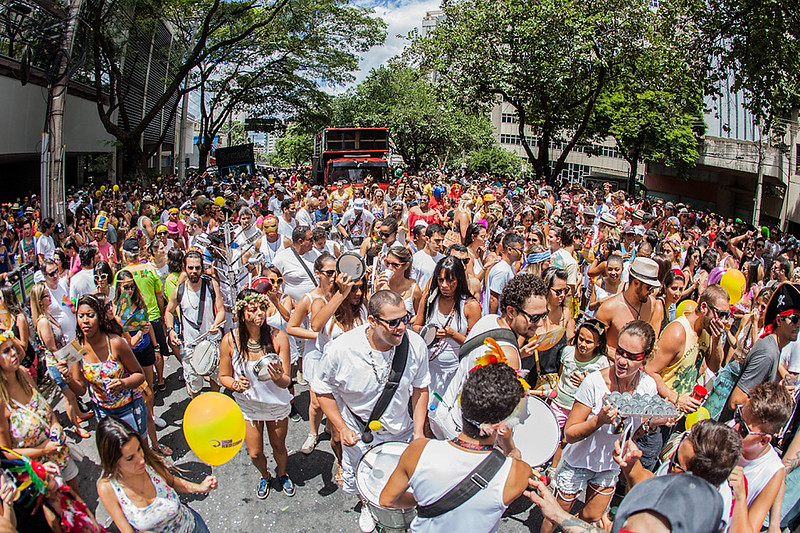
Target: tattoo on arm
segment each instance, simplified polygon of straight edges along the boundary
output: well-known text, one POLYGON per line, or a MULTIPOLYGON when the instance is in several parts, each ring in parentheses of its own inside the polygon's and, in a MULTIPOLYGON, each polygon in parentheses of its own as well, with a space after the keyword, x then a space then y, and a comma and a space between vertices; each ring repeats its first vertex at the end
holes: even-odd
POLYGON ((559 530, 564 533, 608 533, 608 532, 600 528, 590 524, 576 517, 571 516, 559 524, 559 530))
POLYGON ((790 472, 800 466, 800 452, 798 452, 788 460, 785 464, 786 469, 787 473, 790 472))

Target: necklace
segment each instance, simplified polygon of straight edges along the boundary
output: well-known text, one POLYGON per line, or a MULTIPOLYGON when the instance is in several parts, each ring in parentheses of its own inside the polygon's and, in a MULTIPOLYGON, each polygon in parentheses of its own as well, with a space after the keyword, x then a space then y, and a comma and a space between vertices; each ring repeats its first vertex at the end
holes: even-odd
POLYGON ((469 442, 464 441, 458 437, 455 437, 450 441, 457 446, 468 450, 477 451, 490 451, 494 449, 494 444, 481 444, 469 442))
POLYGON ((256 353, 261 351, 262 349, 261 343, 259 341, 255 341, 250 339, 248 339, 247 344, 247 351, 251 353, 256 353))
POLYGON ((380 385, 384 385, 388 379, 389 369, 387 369, 386 376, 382 378, 380 377, 377 369, 377 365, 374 359, 373 351, 370 348, 369 353, 369 360, 366 361, 370 366, 376 379, 380 385))
POLYGON ((627 305, 631 308, 632 311, 636 311, 636 319, 639 319, 642 307, 643 307, 643 303, 641 303, 638 309, 638 310, 628 301, 623 291, 623 299, 627 305))

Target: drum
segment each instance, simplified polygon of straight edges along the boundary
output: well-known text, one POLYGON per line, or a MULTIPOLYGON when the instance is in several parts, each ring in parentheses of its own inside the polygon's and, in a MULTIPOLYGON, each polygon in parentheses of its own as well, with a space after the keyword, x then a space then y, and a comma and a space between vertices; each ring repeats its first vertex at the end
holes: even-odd
POLYGON ((261 276, 253 279, 251 284, 251 288, 257 292, 261 294, 265 294, 272 290, 272 284, 267 276, 261 276))
POLYGON ((427 324, 422 327, 419 333, 429 348, 435 343, 438 326, 434 324, 427 324))
POLYGON ((409 444, 404 442, 390 441, 375 446, 364 454, 356 469, 356 485, 359 493, 365 500, 376 522, 385 530, 407 530, 416 515, 416 508, 402 509, 389 509, 378 504, 381 493, 399 462, 400 457, 409 444))
POLYGON ((527 396, 527 403, 528 417, 520 424, 513 429, 513 437, 514 443, 521 453, 523 461, 534 467, 543 465, 555 455, 560 439, 560 429, 555 415, 545 402, 534 396, 527 396))
POLYGON ((210 376, 218 365, 220 354, 220 346, 219 342, 205 339, 196 345, 192 352, 190 361, 192 367, 199 376, 210 376))
POLYGON ((358 281, 366 274, 366 264, 361 256, 354 252, 346 252, 341 254, 336 263, 336 269, 338 273, 347 273, 354 281, 358 281))
POLYGON ((272 379, 269 372, 269 366, 272 364, 282 365, 279 356, 275 353, 269 352, 256 361, 253 367, 253 371, 254 373, 260 381, 268 381, 272 379))

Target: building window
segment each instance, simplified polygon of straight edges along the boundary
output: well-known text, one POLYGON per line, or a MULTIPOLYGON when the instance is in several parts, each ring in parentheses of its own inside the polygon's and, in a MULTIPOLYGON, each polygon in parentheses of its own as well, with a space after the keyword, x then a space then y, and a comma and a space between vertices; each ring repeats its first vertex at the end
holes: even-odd
POLYGON ((516 116, 515 114, 507 113, 502 113, 501 118, 501 122, 504 123, 516 123, 516 116))

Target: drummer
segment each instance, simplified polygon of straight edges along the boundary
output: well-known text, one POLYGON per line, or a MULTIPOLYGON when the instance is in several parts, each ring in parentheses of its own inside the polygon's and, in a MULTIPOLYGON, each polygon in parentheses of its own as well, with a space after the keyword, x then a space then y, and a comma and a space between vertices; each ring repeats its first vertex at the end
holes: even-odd
POLYGON ((266 322, 269 298, 251 289, 245 289, 238 294, 235 307, 238 327, 225 335, 222 341, 220 352, 220 383, 233 391, 234 399, 242 410, 246 421, 245 432, 245 441, 251 460, 261 475, 257 488, 257 497, 264 500, 270 493, 272 477, 267 467, 268 463, 263 450, 265 425, 277 465, 278 483, 281 491, 287 496, 294 496, 295 488, 287 473, 288 451, 286 445, 291 396, 287 389, 291 385, 289 340, 285 332, 273 328, 266 322), (256 363, 263 358, 268 358, 266 371, 257 372, 256 363))
MULTIPOLYGON (((389 441, 406 441, 422 437, 428 402, 428 388, 429 380, 427 347, 417 333, 406 330, 409 316, 401 297, 392 291, 380 290, 370 297, 368 323, 354 328, 328 343, 317 369, 317 398, 323 411, 337 431, 343 446, 344 491, 356 495, 355 472, 359 461, 370 446, 389 441), (408 335, 408 350, 406 364, 399 383, 382 415, 372 424, 371 433, 363 429, 385 387, 397 348, 408 335), (409 400, 412 404, 413 420, 408 411, 409 400)), ((363 532, 374 531, 375 522, 366 506, 362 506, 358 524, 363 532)))
POLYGON ((434 517, 416 517, 411 524, 411 532, 440 532, 445 531, 496 532, 505 509, 527 489, 528 480, 532 473, 531 467, 521 460, 521 454, 512 441, 512 432, 504 422, 517 412, 519 403, 525 400, 525 391, 513 368, 501 363, 482 366, 471 371, 464 385, 461 396, 462 432, 450 441, 419 439, 410 444, 401 456, 397 466, 380 495, 380 505, 391 508, 409 508, 418 505, 423 508, 437 502, 472 472, 496 446, 507 456, 501 467, 480 492, 457 507, 434 517))

